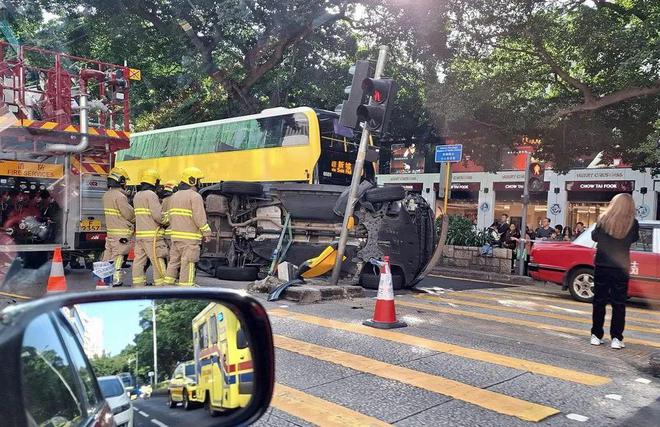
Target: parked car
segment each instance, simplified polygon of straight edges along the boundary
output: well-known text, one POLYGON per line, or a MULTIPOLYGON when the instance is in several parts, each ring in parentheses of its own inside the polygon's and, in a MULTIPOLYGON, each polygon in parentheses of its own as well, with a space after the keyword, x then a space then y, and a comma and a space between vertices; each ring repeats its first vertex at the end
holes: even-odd
MULTIPOLYGON (((594 274, 594 261, 596 249, 596 243, 591 238, 591 232, 596 225, 592 225, 572 242, 536 242, 531 251, 529 269, 531 277, 537 280, 552 282, 562 286, 569 291, 573 298, 582 302, 591 302, 593 296, 594 274)), ((631 257, 630 280, 628 291, 629 297, 638 297, 646 299, 660 299, 660 221, 640 221, 640 240, 631 246, 631 257)))
POLYGON ((199 396, 197 395, 198 385, 197 375, 195 371, 195 361, 188 361, 178 364, 174 371, 168 386, 168 404, 170 408, 174 408, 180 402, 185 410, 190 410, 197 406, 201 406, 202 401, 199 400, 199 396))
POLYGON ((124 385, 119 377, 115 375, 111 376, 105 376, 97 378, 103 396, 111 408, 117 427, 133 427, 133 409, 131 401, 124 389, 124 385))

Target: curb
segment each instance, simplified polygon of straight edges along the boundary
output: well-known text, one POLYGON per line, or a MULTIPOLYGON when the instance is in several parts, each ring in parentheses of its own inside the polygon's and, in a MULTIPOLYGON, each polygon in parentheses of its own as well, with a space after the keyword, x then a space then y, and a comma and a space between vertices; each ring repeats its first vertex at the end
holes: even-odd
POLYGON ((541 283, 534 280, 528 276, 520 276, 481 271, 474 271, 462 269, 458 269, 439 267, 435 267, 430 274, 434 274, 446 276, 450 276, 456 278, 461 278, 494 282, 499 282, 508 283, 514 285, 533 285, 536 283, 541 283))
MULTIPOLYGON (((362 287, 353 285, 340 285, 336 286, 326 285, 324 281, 311 279, 313 280, 307 280, 305 284, 290 287, 286 289, 282 295, 282 299, 303 304, 309 304, 324 301, 360 298, 364 297, 364 290, 362 287)), ((246 289, 250 292, 262 293, 266 294, 271 292, 283 282, 273 278, 268 278, 263 280, 250 283, 246 289)))

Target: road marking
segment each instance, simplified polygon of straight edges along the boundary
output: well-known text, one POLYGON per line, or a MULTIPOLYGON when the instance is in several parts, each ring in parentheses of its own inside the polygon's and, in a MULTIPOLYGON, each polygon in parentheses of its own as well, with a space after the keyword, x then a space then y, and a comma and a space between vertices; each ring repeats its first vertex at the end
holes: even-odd
POLYGON ((621 401, 622 400, 622 396, 617 394, 609 394, 604 397, 611 400, 621 401))
POLYGON ((385 426, 389 426, 390 424, 369 416, 363 414, 284 385, 276 383, 271 403, 272 406, 306 421, 318 425, 333 427, 354 426, 372 426, 376 427, 385 426))
POLYGON ((393 380, 447 396, 502 414, 516 417, 526 421, 538 422, 548 417, 560 413, 557 409, 537 404, 473 386, 461 382, 368 358, 363 356, 313 344, 279 335, 275 335, 275 347, 346 367, 354 370, 393 380))
MULTIPOLYGON (((571 299, 565 298, 560 294, 553 294, 542 292, 537 292, 515 289, 507 289, 505 290, 478 290, 481 292, 490 294, 501 295, 509 293, 519 294, 521 295, 528 296, 532 299, 555 302, 559 301, 566 304, 579 306, 583 307, 590 306, 590 304, 577 301, 571 299)), ((660 316, 660 315, 655 308, 649 309, 645 309, 626 307, 627 312, 631 312, 653 316, 660 316)))
MULTIPOLYGON (((451 303, 460 305, 464 305, 518 314, 522 314, 531 316, 544 317, 558 320, 574 322, 592 325, 592 320, 590 319, 576 317, 553 313, 532 311, 522 308, 516 308, 498 305, 482 303, 471 301, 466 301, 453 298, 447 298, 431 295, 414 295, 415 298, 434 301, 451 303)), ((655 334, 660 334, 660 329, 626 324, 626 330, 631 330, 655 334)))
POLYGON ((144 417, 149 418, 149 414, 140 410, 138 410, 138 413, 144 417))
POLYGON ((567 418, 572 420, 581 422, 585 422, 589 420, 589 417, 588 417, 578 414, 571 413, 566 415, 567 418))
POLYGON ((644 378, 638 378, 634 381, 643 384, 650 384, 651 382, 651 380, 644 378))
MULTIPOLYGON (((530 302, 556 310, 561 310, 576 314, 582 314, 590 318, 592 314, 592 310, 580 310, 570 309, 555 305, 551 305, 546 301, 541 298, 537 298, 541 302, 533 302, 521 295, 497 294, 498 296, 485 295, 481 293, 473 292, 453 292, 450 294, 442 294, 443 298, 473 299, 493 301, 501 301, 505 300, 512 301, 530 302)), ((649 323, 660 324, 660 320, 645 318, 626 316, 626 322, 633 321, 647 324, 649 323)), ((582 306, 592 307, 590 305, 583 303, 576 303, 582 306)), ((430 293, 422 295, 431 295, 436 296, 436 294, 430 293)), ((611 318, 608 315, 606 319, 611 318)))
POLYGON ((483 280, 466 278, 461 278, 449 276, 434 274, 427 274, 432 277, 449 279, 453 280, 466 281, 478 283, 485 283, 490 284, 503 285, 509 287, 519 287, 520 285, 515 284, 511 283, 499 282, 487 280, 483 280))
POLYGON ((10 293, 8 292, 0 291, 0 295, 12 298, 24 299, 25 300, 30 300, 33 298, 31 297, 25 296, 23 295, 10 293))
POLYGON ((168 427, 168 425, 156 419, 151 419, 151 422, 159 426, 160 427, 168 427))
POLYGON ((526 360, 469 348, 397 332, 366 327, 361 324, 343 322, 279 309, 274 309, 267 312, 272 316, 288 318, 323 327, 347 331, 395 342, 449 354, 469 359, 477 360, 525 371, 591 386, 604 385, 612 380, 605 377, 526 360))
MULTIPOLYGON (((570 328, 548 324, 514 318, 505 317, 483 313, 474 312, 470 312, 458 309, 405 301, 397 301, 397 305, 406 307, 432 311, 440 313, 449 314, 491 321, 518 326, 525 326, 536 329, 547 330, 554 332, 564 332, 570 334, 581 336, 589 336, 588 330, 583 330, 570 328)), ((630 343, 660 348, 660 341, 655 341, 626 337, 626 343, 630 343)))

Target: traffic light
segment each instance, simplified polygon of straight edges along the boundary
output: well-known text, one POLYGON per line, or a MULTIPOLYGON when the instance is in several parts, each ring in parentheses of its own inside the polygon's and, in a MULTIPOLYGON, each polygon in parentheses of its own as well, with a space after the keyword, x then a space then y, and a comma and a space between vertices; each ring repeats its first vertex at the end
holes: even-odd
POLYGON ((383 135, 387 132, 387 128, 389 123, 389 117, 391 113, 391 105, 390 101, 396 96, 397 87, 395 81, 389 78, 374 79, 370 78, 365 78, 362 83, 362 89, 365 95, 370 97, 369 103, 360 105, 357 110, 357 114, 359 121, 365 121, 368 130, 378 135, 383 135))
POLYGON ((529 191, 534 192, 539 192, 544 190, 544 165, 539 162, 531 162, 529 168, 529 180, 528 185, 529 191))
POLYGON ((365 101, 365 93, 363 87, 363 81, 369 77, 370 65, 368 60, 361 60, 356 62, 355 66, 351 67, 350 73, 353 74, 352 84, 344 90, 349 95, 348 100, 343 102, 341 106, 340 117, 340 124, 351 129, 358 129, 360 120, 357 113, 358 109, 365 101))

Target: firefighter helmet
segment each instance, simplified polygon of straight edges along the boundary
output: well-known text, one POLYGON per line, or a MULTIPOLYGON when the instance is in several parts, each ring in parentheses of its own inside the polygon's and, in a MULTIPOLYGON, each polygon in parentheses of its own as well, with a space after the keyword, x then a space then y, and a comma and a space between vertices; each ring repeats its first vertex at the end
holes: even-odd
POLYGON ((177 189, 176 187, 177 185, 175 181, 167 181, 163 186, 163 194, 164 192, 166 196, 172 195, 177 189))
POLYGON ((150 184, 151 185, 156 186, 159 184, 160 178, 159 172, 155 169, 151 168, 149 168, 142 171, 140 181, 142 183, 150 184))
POLYGON ((190 166, 184 169, 181 175, 181 182, 188 185, 193 186, 197 186, 204 177, 203 172, 199 168, 190 166))
POLYGON ((125 169, 119 167, 115 167, 110 170, 108 177, 108 184, 110 187, 117 186, 124 186, 129 178, 128 174, 125 169), (113 182, 115 183, 113 186, 113 182))

